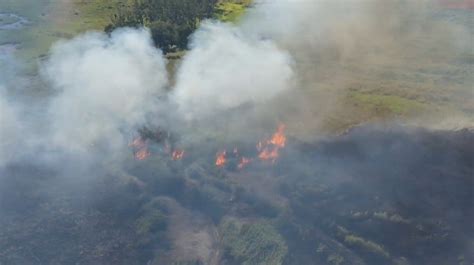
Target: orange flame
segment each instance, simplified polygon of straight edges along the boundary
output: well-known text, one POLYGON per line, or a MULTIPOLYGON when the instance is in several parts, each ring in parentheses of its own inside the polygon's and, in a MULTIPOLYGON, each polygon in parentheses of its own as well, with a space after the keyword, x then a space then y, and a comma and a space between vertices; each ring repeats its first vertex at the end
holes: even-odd
POLYGON ((146 142, 140 137, 138 137, 134 139, 129 145, 131 147, 139 149, 145 147, 146 147, 146 142))
POLYGON ((261 160, 275 162, 279 156, 279 150, 284 147, 285 147, 286 143, 285 128, 287 127, 283 124, 280 124, 277 129, 277 130, 273 135, 271 139, 258 143, 256 147, 259 152, 260 152, 258 156, 261 160))
POLYGON ((272 138, 270 141, 270 143, 280 148, 281 148, 285 147, 286 141, 285 130, 286 126, 284 124, 280 124, 277 129, 272 138))
MULTIPOLYGON (((283 124, 279 124, 276 131, 273 134, 271 138, 258 142, 256 146, 258 153, 258 158, 263 161, 272 161, 274 164, 279 157, 281 149, 285 147, 287 139, 285 133, 286 126, 283 124)), ((145 140, 141 137, 137 137, 128 145, 133 148, 135 159, 140 160, 145 160, 151 156, 148 145, 147 140, 145 140)), ((239 149, 234 148, 231 154, 232 158, 238 158, 239 160, 238 169, 243 169, 255 159, 239 155, 239 149)), ((172 150, 169 144, 165 142, 163 149, 174 160, 180 160, 185 156, 185 151, 181 149, 172 150)), ((227 162, 227 151, 225 150, 216 154, 216 158, 215 165, 218 167, 224 167, 227 162)))
POLYGON ((184 150, 174 150, 172 154, 172 159, 175 160, 181 160, 184 156, 185 153, 184 150))
POLYGON ((216 160, 215 165, 218 167, 223 167, 226 163, 226 152, 225 150, 223 151, 218 153, 216 157, 216 160))
POLYGON ((129 145, 129 146, 135 149, 134 155, 135 159, 140 160, 144 160, 148 158, 151 154, 148 149, 148 146, 145 140, 144 140, 140 137, 136 137, 129 145))
POLYGON ((268 161, 271 160, 274 164, 279 156, 279 148, 277 147, 267 147, 259 154, 259 158, 262 160, 268 161))
POLYGON ((140 149, 136 152, 135 153, 135 159, 140 160, 146 160, 151 154, 148 150, 148 148, 146 147, 144 147, 140 149))
POLYGON ((238 165, 238 169, 242 169, 248 165, 248 164, 252 162, 252 160, 248 158, 244 157, 242 157, 239 164, 238 165))

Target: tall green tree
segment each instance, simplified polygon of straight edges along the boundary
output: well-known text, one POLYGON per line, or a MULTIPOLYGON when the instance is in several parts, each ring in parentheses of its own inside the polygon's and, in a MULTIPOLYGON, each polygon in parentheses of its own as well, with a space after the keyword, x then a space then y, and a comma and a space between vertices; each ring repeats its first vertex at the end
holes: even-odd
POLYGON ((165 52, 169 52, 178 49, 182 49, 186 48, 189 36, 197 27, 202 19, 213 17, 214 10, 217 0, 133 0, 131 4, 118 10, 111 19, 111 23, 106 27, 105 31, 110 32, 119 27, 139 27, 144 26, 150 28, 154 42, 159 47, 165 52))

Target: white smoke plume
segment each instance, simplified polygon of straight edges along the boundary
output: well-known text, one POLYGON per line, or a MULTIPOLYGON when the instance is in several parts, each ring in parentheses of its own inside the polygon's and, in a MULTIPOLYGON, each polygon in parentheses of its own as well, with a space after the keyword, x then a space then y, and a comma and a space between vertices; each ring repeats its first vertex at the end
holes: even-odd
POLYGON ((173 93, 173 97, 182 113, 188 118, 197 118, 242 105, 248 103, 262 103, 287 90, 291 87, 293 77, 292 60, 290 55, 285 51, 278 48, 276 44, 269 40, 260 39, 244 34, 240 28, 226 24, 208 21, 202 24, 199 30, 193 35, 189 51, 184 58, 177 74, 177 82, 173 93))
POLYGON ((50 57, 44 66, 43 74, 57 91, 49 109, 51 122, 52 144, 64 150, 75 152, 83 152, 95 146, 111 148, 123 147, 127 140, 126 133, 143 124, 148 113, 152 112, 157 104, 157 97, 163 93, 167 84, 166 63, 161 52, 153 46, 149 32, 144 29, 139 30, 121 29, 112 33, 110 37, 102 33, 88 33, 70 40, 60 42, 52 48, 50 57))
MULTIPOLYGON (((466 47, 465 38, 455 39, 464 34, 450 23, 437 23, 426 10, 430 8, 429 1, 323 1, 276 0, 272 1, 256 1, 255 6, 235 25, 211 21, 202 22, 200 28, 191 36, 189 49, 177 69, 175 86, 169 87, 165 60, 160 50, 154 47, 149 32, 144 29, 120 29, 109 35, 101 33, 87 33, 70 40, 65 40, 54 45, 47 60, 42 65, 42 75, 55 91, 43 119, 49 130, 36 141, 63 151, 83 153, 99 148, 113 153, 127 144, 129 134, 139 126, 159 116, 169 116, 168 121, 182 116, 187 120, 213 119, 214 114, 244 105, 263 105, 266 118, 272 119, 271 115, 290 116, 287 120, 299 121, 305 131, 337 106, 345 106, 333 99, 350 86, 378 87, 382 76, 412 69, 423 69, 423 62, 434 63, 458 59, 453 56, 466 47)), ((17 127, 11 104, 2 100, 2 129, 2 138, 13 135, 17 127)), ((445 78, 438 69, 426 69, 437 74, 411 76, 389 83, 390 89, 420 85, 418 81, 408 82, 420 77, 434 78, 421 82, 428 83, 445 78)), ((221 118, 217 124, 225 126, 221 118)))

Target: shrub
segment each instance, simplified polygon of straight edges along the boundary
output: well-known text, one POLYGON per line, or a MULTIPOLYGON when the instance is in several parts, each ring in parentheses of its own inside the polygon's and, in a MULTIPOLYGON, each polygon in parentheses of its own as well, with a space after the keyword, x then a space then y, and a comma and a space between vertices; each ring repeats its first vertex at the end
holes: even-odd
POLYGON ((236 262, 243 265, 278 265, 282 264, 283 260, 286 255, 288 250, 285 242, 283 238, 272 225, 262 222, 251 224, 245 224, 240 226, 236 222, 227 220, 221 226, 222 241, 228 255, 236 262))

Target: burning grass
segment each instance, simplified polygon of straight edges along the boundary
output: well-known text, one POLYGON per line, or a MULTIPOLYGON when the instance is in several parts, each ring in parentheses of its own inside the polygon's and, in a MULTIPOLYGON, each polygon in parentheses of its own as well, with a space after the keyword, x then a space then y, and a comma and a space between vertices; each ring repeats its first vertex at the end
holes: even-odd
MULTIPOLYGON (((285 147, 287 139, 285 132, 286 125, 280 123, 273 135, 268 139, 260 141, 256 144, 256 149, 253 153, 257 154, 240 154, 238 147, 233 147, 232 152, 225 150, 221 150, 216 153, 215 163, 214 163, 217 168, 226 168, 230 159, 234 165, 230 166, 230 167, 242 170, 243 169, 254 161, 259 160, 263 162, 269 161, 270 162, 275 163, 279 157, 281 150, 285 147)), ((136 137, 129 145, 132 150, 136 160, 147 160, 153 155, 161 155, 169 156, 175 161, 183 159, 186 153, 185 149, 175 149, 171 150, 171 145, 175 145, 170 135, 163 135, 167 133, 161 131, 153 132, 152 130, 145 128, 140 131, 140 136, 136 137), (159 145, 153 149, 158 151, 154 154, 150 151, 152 145, 159 145)))
POLYGON ((18 189, 23 189, 20 194, 30 194, 31 185, 14 185, 35 177, 29 171, 1 172, 5 176, 12 176, 0 189, 0 202, 8 200, 8 204, 13 211, 0 217, 0 224, 9 229, 0 230, 0 261, 34 263, 37 256, 43 263, 56 264, 68 261, 108 264, 172 264, 176 262, 210 262, 215 265, 230 262, 254 264, 307 264, 311 261, 321 264, 360 265, 383 264, 404 261, 421 265, 441 261, 446 263, 455 262, 460 254, 469 260, 466 245, 471 237, 470 230, 472 183, 473 133, 469 131, 449 132, 433 132, 403 129, 385 130, 358 128, 345 135, 314 144, 300 142, 292 138, 280 141, 278 128, 265 142, 285 146, 280 152, 280 158, 274 163, 252 163, 244 171, 231 166, 233 160, 237 163, 245 144, 236 146, 238 150, 228 149, 226 166, 218 168, 213 164, 216 150, 205 151, 207 142, 187 150, 183 161, 178 163, 169 156, 153 156, 141 162, 131 158, 126 164, 122 175, 116 172, 86 185, 81 192, 71 192, 65 183, 55 190, 44 183, 37 192, 42 199, 40 204, 24 204, 37 198, 25 198, 17 194, 18 189), (70 247, 68 251, 57 253, 50 252, 59 243, 70 247), (27 211, 14 210, 19 204, 29 207, 27 211), (26 252, 19 248, 18 242, 30 242, 23 246, 26 252), (75 239, 81 233, 79 246, 75 239), (446 210, 453 213, 447 217, 446 210))

